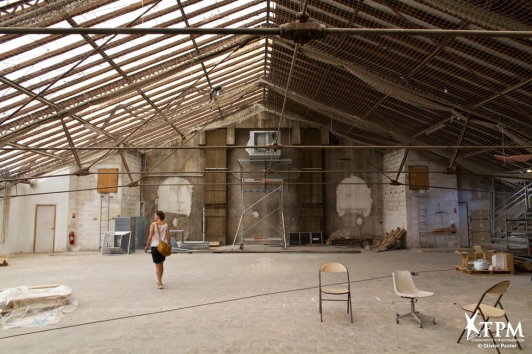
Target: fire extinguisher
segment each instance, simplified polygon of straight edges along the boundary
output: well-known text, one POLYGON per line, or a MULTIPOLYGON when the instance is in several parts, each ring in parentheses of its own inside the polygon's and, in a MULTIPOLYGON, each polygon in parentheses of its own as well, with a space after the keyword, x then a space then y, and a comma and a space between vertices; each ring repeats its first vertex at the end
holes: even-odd
POLYGON ((69 235, 69 242, 71 245, 74 244, 75 239, 75 235, 73 231, 71 231, 69 235))

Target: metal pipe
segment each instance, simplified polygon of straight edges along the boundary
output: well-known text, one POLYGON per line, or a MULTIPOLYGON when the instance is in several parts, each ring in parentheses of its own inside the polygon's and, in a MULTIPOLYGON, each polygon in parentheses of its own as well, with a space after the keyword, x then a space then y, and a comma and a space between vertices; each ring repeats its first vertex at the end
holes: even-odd
MULTIPOLYGON (((207 34, 236 35, 257 35, 261 36, 272 35, 280 35, 280 28, 84 28, 80 27, 74 28, 45 28, 23 27, 0 27, 0 34, 14 34, 18 35, 37 34, 60 35, 88 35, 92 34, 125 35, 145 35, 150 34, 183 35, 203 35, 207 34)), ((476 30, 454 30, 432 29, 403 29, 391 28, 387 29, 379 28, 325 28, 325 35, 380 36, 419 36, 426 37, 430 36, 453 37, 492 37, 515 38, 528 38, 532 37, 532 31, 498 31, 476 30)))
MULTIPOLYGON (((81 150, 144 150, 148 149, 153 150, 183 150, 196 149, 200 150, 223 149, 249 149, 251 146, 186 146, 164 147, 133 147, 129 146, 115 147, 93 147, 24 147, 1 148, 0 151, 58 151, 81 150)), ((362 145, 340 146, 321 146, 283 145, 278 145, 279 150, 288 148, 299 149, 405 149, 405 145, 362 145)), ((448 145, 444 146, 440 145, 420 145, 418 146, 408 146, 408 149, 493 149, 508 149, 509 145, 491 145, 465 146, 448 145)), ((524 148, 531 149, 532 145, 516 145, 509 148, 516 149, 524 148)), ((251 147, 256 148, 272 149, 272 145, 259 145, 251 147)))

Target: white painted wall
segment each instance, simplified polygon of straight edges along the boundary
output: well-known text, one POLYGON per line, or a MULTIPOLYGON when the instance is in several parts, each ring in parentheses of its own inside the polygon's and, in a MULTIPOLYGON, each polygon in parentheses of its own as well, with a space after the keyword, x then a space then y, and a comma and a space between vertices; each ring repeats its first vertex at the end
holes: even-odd
POLYGON ((192 198, 193 186, 185 179, 178 177, 170 177, 163 181, 157 191, 158 198, 156 202, 159 210, 162 210, 166 213, 172 213, 189 216, 192 209, 192 198))
MULTIPOLYGON (((35 188, 25 184, 19 184, 12 188, 10 205, 8 238, 5 244, 0 246, 0 254, 27 253, 33 252, 35 228, 36 205, 41 204, 56 205, 55 235, 54 252, 90 250, 98 250, 100 246, 100 194, 96 191, 98 175, 91 175, 82 177, 72 176, 52 177, 44 179, 38 179, 35 188), (70 231, 74 231, 76 239, 74 246, 69 244, 68 237, 70 231), (71 192, 66 192, 67 190, 92 189, 87 191, 71 192), (72 219, 72 213, 77 217, 72 219), (40 195, 31 194, 48 193, 40 195)), ((118 192, 113 194, 110 211, 110 230, 114 230, 114 218, 121 216, 139 216, 140 188, 119 187, 118 192)), ((119 154, 114 154, 93 166, 90 170, 95 172, 100 168, 118 168, 120 172, 126 172, 119 154)), ((126 155, 126 160, 132 172, 139 172, 141 164, 140 154, 130 153, 126 155)), ((118 185, 127 185, 130 181, 127 174, 119 174, 118 185)), ((59 171, 55 174, 74 173, 78 168, 67 170, 59 171)), ((0 211, 3 215, 4 202, 0 200, 0 211)), ((139 175, 134 173, 133 180, 138 179, 139 175)))
MULTIPOLYGON (((36 206, 39 204, 55 205, 56 209, 55 234, 54 248, 56 252, 66 251, 68 239, 67 223, 68 193, 60 193, 41 195, 30 195, 40 193, 48 193, 68 190, 68 183, 69 177, 63 176, 43 179, 37 179, 37 184, 34 188, 26 184, 19 184, 12 188, 11 194, 8 237, 7 241, 4 245, 0 245, 0 254, 27 253, 33 252, 35 229, 36 206)), ((3 214, 4 205, 2 200, 0 210, 3 214)), ((61 174, 66 171, 59 171, 55 174, 61 174)))
POLYGON ((365 217, 369 216, 372 206, 373 201, 371 197, 371 189, 369 188, 364 180, 356 176, 352 176, 341 180, 336 190, 337 204, 336 206, 338 215, 341 217, 346 213, 352 213, 361 215, 365 217))

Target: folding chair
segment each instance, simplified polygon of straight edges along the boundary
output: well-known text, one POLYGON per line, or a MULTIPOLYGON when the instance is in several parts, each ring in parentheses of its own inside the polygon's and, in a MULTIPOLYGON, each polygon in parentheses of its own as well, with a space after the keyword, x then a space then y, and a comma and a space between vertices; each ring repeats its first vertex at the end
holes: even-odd
POLYGON ((319 273, 319 309, 321 322, 323 322, 322 315, 322 301, 347 301, 347 313, 351 315, 351 323, 353 323, 351 297, 349 275, 347 268, 343 265, 339 263, 334 262, 330 262, 321 266, 319 273), (322 272, 327 273, 346 273, 347 277, 347 287, 323 288, 322 285, 322 272), (330 295, 347 295, 347 299, 326 299, 322 298, 322 293, 330 295))
POLYGON ((418 298, 433 296, 434 293, 425 291, 421 291, 417 289, 413 281, 411 273, 408 271, 394 271, 392 275, 395 293, 401 297, 410 299, 411 304, 411 308, 410 312, 402 313, 396 313, 396 323, 399 324, 399 319, 405 317, 411 317, 417 320, 421 329, 423 326, 422 319, 426 319, 432 321, 435 325, 435 318, 421 314, 415 310, 415 304, 418 298))
MULTIPOLYGON (((477 303, 462 306, 462 309, 468 312, 471 312, 470 320, 474 317, 476 313, 480 314, 484 322, 488 322, 490 318, 505 318, 507 323, 510 322, 500 301, 502 297, 507 291, 508 285, 509 287, 511 281, 507 280, 495 284, 483 293, 480 299, 477 303), (497 294, 498 296, 494 306, 483 304, 483 300, 487 294, 497 294)), ((488 326, 488 331, 496 348, 498 353, 500 352, 490 328, 488 326)), ((462 332, 457 342, 459 344, 467 328, 467 325, 462 332)), ((514 333, 514 338, 520 350, 523 350, 515 334, 514 333)), ((484 324, 480 331, 481 333, 484 328, 484 324)))

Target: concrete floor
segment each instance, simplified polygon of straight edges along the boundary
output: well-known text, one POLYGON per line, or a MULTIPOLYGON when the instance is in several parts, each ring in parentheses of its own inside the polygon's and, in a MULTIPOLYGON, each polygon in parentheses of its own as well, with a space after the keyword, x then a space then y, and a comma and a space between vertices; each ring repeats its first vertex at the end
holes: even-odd
MULTIPOLYGON (((494 349, 479 349, 477 343, 463 340, 461 344, 455 343, 466 321, 460 305, 477 301, 482 292, 496 282, 509 278, 512 282, 503 302, 514 328, 520 320, 525 338, 522 353, 532 353, 532 294, 530 274, 486 276, 466 275, 451 269, 460 261, 457 254, 449 253, 422 253, 409 250, 398 250, 378 253, 372 251, 359 253, 185 253, 172 255, 165 263, 164 290, 158 290, 151 255, 140 252, 125 256, 102 256, 96 252, 76 253, 11 255, 9 267, 0 267, 0 289, 25 285, 64 284, 70 286, 79 302, 79 308, 71 314, 65 314, 59 323, 37 328, 17 328, 0 331, 0 353, 326 353, 495 353, 494 349), (352 325, 342 302, 324 302, 324 323, 320 322, 318 307, 318 269, 324 262, 339 261, 349 268, 352 283, 354 320, 352 325), (414 279, 419 289, 435 292, 435 296, 419 301, 417 307, 422 313, 436 317, 437 325, 429 323, 420 329, 413 319, 403 319, 400 324, 395 324, 395 312, 409 310, 409 301, 394 295, 391 272, 402 269, 420 273, 414 279)), ((520 351, 503 348, 503 353, 520 351)))

